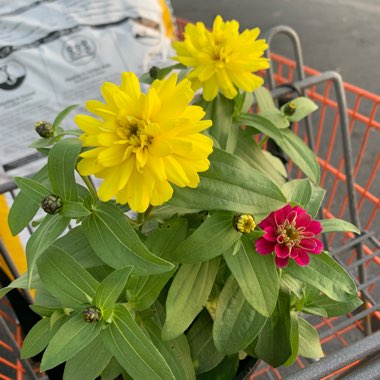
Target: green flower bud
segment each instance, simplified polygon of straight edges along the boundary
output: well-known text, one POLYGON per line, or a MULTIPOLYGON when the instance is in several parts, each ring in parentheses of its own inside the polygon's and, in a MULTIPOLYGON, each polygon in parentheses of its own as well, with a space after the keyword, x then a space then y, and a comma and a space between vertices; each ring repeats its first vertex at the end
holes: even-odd
POLYGON ((296 111, 296 105, 293 101, 289 101, 285 106, 283 110, 285 115, 288 116, 292 116, 296 111))
POLYGON ((83 316, 83 320, 89 323, 95 322, 101 320, 102 317, 101 312, 96 306, 93 306, 85 308, 82 314, 83 316))
POLYGON ((60 196, 52 194, 44 198, 41 203, 41 206, 44 211, 49 214, 54 214, 58 213, 61 209, 63 205, 62 199, 60 196))
POLYGON ((152 66, 150 70, 149 71, 149 75, 150 75, 152 79, 157 79, 159 74, 160 69, 156 66, 152 66))
POLYGON ((44 121, 39 121, 35 123, 35 129, 38 134, 43 138, 49 138, 54 136, 54 132, 52 124, 48 122, 44 121))
POLYGON ((249 214, 241 214, 235 218, 235 229, 240 232, 242 233, 246 233, 247 234, 252 232, 256 226, 256 224, 253 216, 249 214))

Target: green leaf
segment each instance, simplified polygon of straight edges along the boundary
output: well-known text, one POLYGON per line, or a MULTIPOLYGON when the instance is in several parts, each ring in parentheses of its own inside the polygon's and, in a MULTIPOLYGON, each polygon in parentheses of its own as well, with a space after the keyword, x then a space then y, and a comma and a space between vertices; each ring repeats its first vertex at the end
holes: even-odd
POLYGON ((54 335, 63 324, 66 320, 66 318, 62 316, 53 327, 51 327, 50 318, 44 318, 39 321, 34 325, 25 338, 23 342, 21 350, 20 355, 22 359, 30 358, 36 355, 42 351, 48 344, 54 335))
POLYGON ((174 340, 168 341, 163 341, 161 338, 161 330, 157 324, 151 319, 147 320, 143 320, 143 324, 145 329, 149 335, 150 338, 170 367, 174 375, 175 379, 191 380, 195 380, 195 373, 191 358, 190 349, 185 335, 181 335, 174 340))
POLYGON ((55 132, 56 130, 57 132, 58 126, 59 128, 62 122, 69 114, 71 112, 76 109, 80 105, 77 104, 69 106, 59 113, 56 117, 52 125, 55 132))
MULTIPOLYGON (((21 232, 28 224, 33 218, 39 209, 41 202, 36 202, 28 195, 20 190, 13 202, 9 212, 8 219, 8 223, 11 231, 14 236, 21 232)), ((45 166, 35 174, 35 175, 31 177, 32 180, 46 187, 49 187, 47 171, 47 166, 45 166)))
POLYGON ((113 314, 113 323, 106 328, 102 330, 102 340, 110 352, 114 355, 116 359, 133 378, 140 379, 155 379, 159 380, 164 379, 171 379, 175 380, 174 376, 168 364, 160 353, 135 322, 126 306, 121 304, 115 306, 113 314))
POLYGON ((238 354, 235 355, 227 356, 215 367, 211 370, 200 374, 197 377, 198 380, 229 380, 234 379, 238 368, 239 362, 239 358, 238 354))
MULTIPOLYGON (((117 361, 114 357, 113 357, 103 371, 102 370, 101 376, 101 380, 114 380, 123 372, 123 368, 122 367, 117 361)), ((128 380, 129 378, 130 377, 123 376, 123 380, 128 380)))
POLYGON ((42 281, 52 294, 66 306, 76 309, 84 309, 84 305, 91 303, 95 295, 96 290, 99 284, 85 269, 63 250, 54 246, 50 246, 40 258, 37 263, 40 276, 42 281))
POLYGON ((54 192, 60 195, 65 200, 76 202, 78 200, 77 189, 75 179, 75 171, 76 161, 81 149, 81 141, 74 138, 68 138, 60 141, 52 147, 48 157, 48 173, 54 192))
POLYGON ((284 364, 285 366, 289 366, 293 364, 296 359, 298 355, 299 349, 299 325, 298 321, 297 314, 295 311, 291 311, 290 314, 290 323, 291 321, 290 330, 290 338, 291 348, 292 354, 284 364))
POLYGON ((98 257, 93 250, 83 231, 83 227, 79 226, 70 231, 62 237, 55 241, 53 245, 63 250, 79 263, 82 266, 86 268, 100 266, 104 264, 98 257))
POLYGON ((281 129, 282 139, 274 139, 279 146, 300 169, 315 183, 318 184, 320 180, 320 168, 316 156, 312 150, 306 145, 302 139, 301 139, 288 129, 281 129))
MULTIPOLYGON (((230 136, 232 132, 232 120, 234 109, 234 100, 225 98, 220 92, 210 103, 205 101, 201 104, 206 114, 205 119, 211 119, 213 123, 212 127, 209 129, 209 133, 217 140, 219 144, 222 149, 226 149, 229 145, 230 136)), ((233 151, 234 147, 232 147, 229 151, 233 151)))
POLYGON ((254 340, 264 326, 267 319, 262 316, 251 307, 245 299, 242 292, 232 274, 227 281, 218 299, 216 314, 213 329, 213 338, 216 348, 221 352, 227 354, 232 354, 242 350, 254 340))
POLYGON ((98 377, 107 366, 111 359, 112 355, 105 346, 99 334, 92 342, 66 362, 63 378, 65 380, 79 379, 84 380, 92 380, 98 377))
POLYGON ((171 263, 152 254, 141 241, 121 210, 117 206, 110 203, 105 203, 99 202, 94 213, 83 220, 82 224, 84 232, 94 251, 103 262, 116 269, 124 267, 128 265, 133 265, 134 269, 133 273, 139 275, 148 275, 168 272, 174 267, 171 263))
POLYGON ((361 231, 354 225, 346 221, 340 219, 330 218, 332 219, 327 219, 319 220, 319 221, 322 225, 323 229, 322 231, 323 233, 332 232, 353 232, 360 235, 361 231))
POLYGON ((250 305, 262 315, 268 317, 272 314, 276 306, 279 290, 279 279, 274 261, 272 255, 261 255, 256 252, 251 241, 247 238, 243 237, 240 249, 234 256, 231 251, 223 253, 228 266, 239 285, 243 293, 245 298, 250 305))
MULTIPOLYGON (((25 273, 24 274, 18 277, 14 280, 7 286, 0 289, 0 299, 4 297, 8 292, 14 289, 27 289, 29 288, 28 283, 28 275, 29 274, 25 273)), ((35 273, 32 278, 31 281, 30 286, 31 288, 35 288, 40 285, 40 281, 39 277, 37 273, 35 273)))
POLYGON ((289 182, 284 185, 282 189, 287 198, 290 203, 291 201, 296 202, 304 208, 306 208, 311 198, 312 192, 311 182, 307 179, 303 179, 301 180, 296 180, 289 182))
POLYGON ((283 272, 281 276, 281 283, 284 285, 294 294, 300 299, 303 297, 303 283, 285 272, 283 272))
POLYGON ((133 266, 128 266, 113 272, 104 279, 97 288, 95 296, 93 300, 93 304, 97 306, 102 312, 103 319, 107 321, 111 317, 112 311, 119 297, 126 285, 133 268, 133 266))
POLYGON ((297 197, 303 198, 302 202, 303 202, 302 206, 314 219, 317 215, 325 195, 326 191, 317 185, 310 181, 306 179, 295 179, 284 184, 282 188, 283 193, 286 195, 289 201, 295 201, 299 203, 301 202, 297 201, 297 197), (309 195, 308 185, 305 183, 308 182, 310 186, 310 196, 308 201, 306 203, 305 201, 309 195))
POLYGON ((254 90, 254 95, 256 99, 258 105, 261 112, 263 111, 276 109, 275 102, 274 104, 273 98, 270 92, 267 88, 263 87, 258 88, 254 90))
POLYGON ((313 286, 325 293, 329 297, 336 301, 347 302, 357 297, 357 290, 355 282, 342 266, 341 266, 331 257, 323 252, 321 254, 315 255, 310 255, 310 264, 307 266, 301 267, 291 260, 288 265, 284 270, 295 278, 313 286))
MULTIPOLYGON (((318 109, 318 107, 313 101, 306 97, 299 97, 292 100, 291 99, 291 103, 294 103, 296 107, 295 113, 291 116, 287 116, 287 119, 292 122, 296 122, 299 121, 318 109)), ((288 105, 286 104, 281 107, 281 111, 284 112, 284 108, 288 105)))
POLYGON ((299 355, 309 358, 320 358, 324 356, 321 346, 319 336, 317 331, 312 325, 302 318, 298 317, 299 329, 299 355))
POLYGON ((259 335, 258 341, 255 350, 256 354, 267 363, 274 367, 277 367, 287 362, 292 355, 291 332, 290 301, 290 297, 288 293, 280 292, 277 305, 275 310, 267 322, 259 335))
POLYGON ((96 322, 90 323, 84 321, 81 314, 77 314, 62 325, 51 340, 43 356, 40 367, 41 371, 44 371, 54 367, 72 358, 91 343, 97 336, 100 332, 101 328, 101 324, 96 322))
POLYGON ((36 262, 43 252, 62 234, 69 224, 70 219, 61 217, 60 215, 46 215, 45 217, 37 229, 32 235, 28 241, 26 245, 26 252, 28 269, 29 279, 29 286, 30 286, 33 273, 36 262))
POLYGON ((163 328, 162 335, 164 340, 174 339, 185 331, 206 304, 209 295, 213 286, 219 266, 219 259, 214 259, 206 262, 195 264, 183 264, 178 271, 171 285, 167 296, 166 305, 166 320, 163 328))
POLYGON ((257 220, 259 214, 263 216, 274 210, 281 208, 286 200, 284 196, 276 185, 264 175, 257 170, 251 167, 238 157, 215 148, 210 158, 211 165, 208 171, 201 174, 201 180, 199 185, 196 189, 184 188, 182 189, 176 188, 175 194, 169 202, 170 204, 181 207, 191 207, 195 209, 212 210, 225 210, 253 214, 257 220))
POLYGON ((285 178, 287 174, 281 161, 280 162, 281 166, 274 166, 271 159, 275 156, 271 156, 269 152, 263 151, 255 141, 252 136, 252 131, 248 129, 249 130, 240 130, 238 143, 235 149, 234 154, 241 158, 249 165, 267 176, 275 182, 278 186, 282 186, 285 182, 285 178))
POLYGON ((243 125, 254 128, 265 135, 271 138, 277 142, 282 140, 282 134, 278 128, 271 121, 264 117, 256 114, 250 114, 242 114, 237 121, 240 125, 243 125))
POLYGON ((260 110, 259 115, 267 119, 275 126, 279 129, 282 129, 290 127, 290 123, 288 119, 282 112, 277 109, 272 109, 274 110, 269 110, 261 112, 260 110))
POLYGON ((243 235, 234 228, 234 213, 225 211, 218 211, 213 214, 193 232, 193 234, 181 243, 178 246, 173 255, 174 259, 175 260, 181 263, 196 263, 208 260, 220 255, 224 251, 230 247, 243 235))
MULTIPOLYGON (((171 260, 172 256, 172 253, 176 248, 185 238, 187 230, 187 219, 177 218, 165 222, 160 229, 157 229, 146 239, 145 244, 148 249, 156 256, 171 260)), ((130 279, 127 290, 127 293, 129 301, 138 310, 144 310, 153 304, 159 295, 165 285, 175 272, 175 269, 160 275, 142 276, 135 276, 130 279)))
POLYGON ((217 350, 213 342, 212 331, 213 322, 208 312, 205 309, 199 316, 191 327, 187 334, 187 336, 196 373, 198 374, 209 371, 217 366, 223 359, 225 355, 217 350))
POLYGON ((327 295, 322 294, 317 296, 316 298, 306 303, 302 311, 306 313, 328 317, 336 317, 344 315, 349 313, 353 311, 359 307, 363 302, 359 297, 354 298, 347 302, 338 302, 333 300, 326 296, 327 295))
POLYGON ((75 218, 83 217, 87 216, 91 214, 90 210, 85 207, 81 204, 76 202, 68 201, 65 200, 63 203, 63 206, 60 212, 60 215, 64 217, 75 218))
POLYGON ((40 183, 32 179, 25 178, 19 177, 14 177, 13 179, 16 184, 24 194, 28 197, 36 204, 41 205, 42 200, 46 197, 51 194, 51 190, 47 187, 40 183))

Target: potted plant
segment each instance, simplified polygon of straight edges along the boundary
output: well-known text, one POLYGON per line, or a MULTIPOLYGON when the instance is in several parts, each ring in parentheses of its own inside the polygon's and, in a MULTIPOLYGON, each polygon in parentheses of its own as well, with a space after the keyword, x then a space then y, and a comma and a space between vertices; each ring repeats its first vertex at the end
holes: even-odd
POLYGON ((30 307, 42 317, 26 337, 21 352, 23 358, 32 357, 45 349, 40 366, 43 372, 65 362, 64 379, 113 379, 121 375, 124 379, 234 379, 240 361, 247 357, 260 358, 273 366, 290 365, 298 355, 314 358, 323 356, 317 331, 304 317, 308 314, 330 316, 348 313, 361 304, 354 281, 323 247, 319 234, 334 231, 360 232, 352 224, 338 219, 316 220, 325 192, 319 185, 319 168, 315 155, 288 127, 316 110, 316 104, 304 97, 295 98, 278 109, 256 72, 269 67, 269 60, 261 56, 267 47, 257 28, 240 33, 238 21, 224 21, 217 15, 211 32, 201 23, 186 25, 184 41, 174 43, 177 64, 161 69, 154 67, 139 80, 134 73, 122 73, 121 84, 106 83, 101 87, 104 102, 89 100, 85 106, 91 114, 74 116, 79 130, 64 130, 60 125, 75 107, 68 107, 53 123, 39 122, 35 127, 41 138, 32 144, 47 156, 47 165, 32 177, 14 179, 20 190, 10 214, 9 225, 16 234, 31 221, 40 207, 47 213, 26 245, 28 272, 0 291, 1 296, 13 288, 36 289, 35 303, 30 307), (305 175, 304 179, 288 180, 283 163, 264 148, 269 137, 283 150, 305 175), (102 180, 97 190, 90 179, 92 175, 102 180), (147 92, 141 91, 141 81, 148 84, 147 92), (258 112, 250 112, 253 103, 258 104, 258 112))

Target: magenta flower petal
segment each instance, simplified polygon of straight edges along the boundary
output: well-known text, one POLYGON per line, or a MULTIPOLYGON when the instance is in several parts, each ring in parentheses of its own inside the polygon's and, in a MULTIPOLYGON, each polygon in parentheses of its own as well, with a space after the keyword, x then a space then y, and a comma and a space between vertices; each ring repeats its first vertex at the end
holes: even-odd
POLYGON ((310 250, 308 248, 308 253, 315 254, 320 254, 323 249, 323 245, 321 241, 317 239, 313 239, 316 245, 314 249, 310 250))
POLYGON ((260 222, 259 221, 258 225, 263 231, 266 227, 268 227, 276 228, 276 223, 274 219, 274 214, 272 211, 272 213, 267 216, 269 217, 267 217, 260 222))
POLYGON ((275 244, 274 243, 267 240, 263 237, 260 237, 256 242, 256 251, 260 254, 264 255, 269 254, 273 252, 275 248, 275 244))
POLYGON ((264 229, 265 232, 264 237, 265 239, 272 242, 276 242, 277 240, 276 232, 274 228, 269 226, 265 228, 264 229))
POLYGON ((291 207, 290 205, 286 205, 286 206, 274 212, 274 219, 277 225, 282 225, 284 222, 288 213, 291 211, 291 207))
POLYGON ((310 260, 309 255, 304 251, 299 249, 297 257, 294 258, 295 262, 301 266, 305 266, 309 264, 310 260))
POLYGON ((312 220, 311 216, 309 214, 305 213, 298 213, 297 215, 297 219, 296 223, 298 228, 301 227, 307 227, 307 230, 309 230, 308 226, 312 220))
POLYGON ((289 259, 289 257, 283 258, 281 258, 277 256, 275 258, 275 262, 278 267, 283 268, 287 266, 289 259))
POLYGON ((288 246, 284 245, 276 244, 275 247, 276 256, 282 258, 288 257, 290 253, 290 250, 288 246))
POLYGON ((303 239, 302 239, 299 245, 302 248, 306 250, 314 250, 317 246, 316 239, 310 238, 305 238, 303 239))
POLYGON ((323 227, 319 221, 311 221, 309 225, 307 226, 307 230, 315 234, 316 235, 322 232, 323 227))

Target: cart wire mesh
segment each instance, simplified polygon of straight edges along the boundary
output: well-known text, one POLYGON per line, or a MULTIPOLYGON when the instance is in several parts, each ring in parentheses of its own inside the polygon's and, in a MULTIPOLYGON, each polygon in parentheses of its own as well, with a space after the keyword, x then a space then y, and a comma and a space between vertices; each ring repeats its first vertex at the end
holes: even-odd
MULTIPOLYGON (((347 83, 343 84, 347 101, 347 106, 348 126, 347 130, 351 143, 350 157, 344 152, 340 129, 342 105, 337 93, 334 83, 335 76, 324 75, 314 69, 302 65, 302 54, 297 39, 292 39, 295 50, 295 60, 270 52, 271 70, 267 75, 268 86, 276 96, 287 93, 285 88, 277 87, 286 84, 299 84, 299 90, 320 106, 308 121, 293 124, 293 131, 307 142, 312 145, 321 167, 321 186, 328 191, 323 206, 323 218, 335 217, 353 221, 352 211, 361 223, 362 234, 358 237, 350 233, 342 234, 330 234, 326 242, 334 256, 357 280, 359 290, 364 302, 359 309, 342 317, 328 318, 308 316, 308 320, 313 323, 320 333, 322 347, 327 357, 345 347, 350 347, 372 332, 379 330, 380 322, 379 304, 380 300, 379 270, 380 264, 380 223, 376 223, 380 206, 380 150, 378 149, 380 138, 379 96, 347 83), (347 184, 351 179, 355 202, 352 210, 352 197, 347 189, 347 184), (347 176, 347 160, 352 163, 352 172, 347 176), (358 254, 358 244, 360 244, 362 255, 358 254), (317 80, 313 82, 313 78, 322 78, 317 80)), ((34 379, 38 377, 37 371, 31 367, 27 361, 20 361, 18 348, 22 341, 21 328, 5 296, 0 302, 0 380, 19 380, 34 379)), ((282 379, 312 365, 312 360, 298 357, 293 365, 289 367, 272 368, 263 362, 259 362, 249 379, 282 379)), ((358 359, 354 359, 324 376, 314 378, 327 379, 340 378, 359 367, 372 357, 362 359, 363 355, 358 359)), ((292 178, 300 177, 302 173, 289 161, 288 172, 292 178)), ((178 35, 181 39, 186 21, 177 18, 178 35)), ((293 37, 294 32, 289 29, 280 28, 280 32, 284 30, 293 37)), ((2 192, 11 190, 12 186, 2 186, 2 192)))

